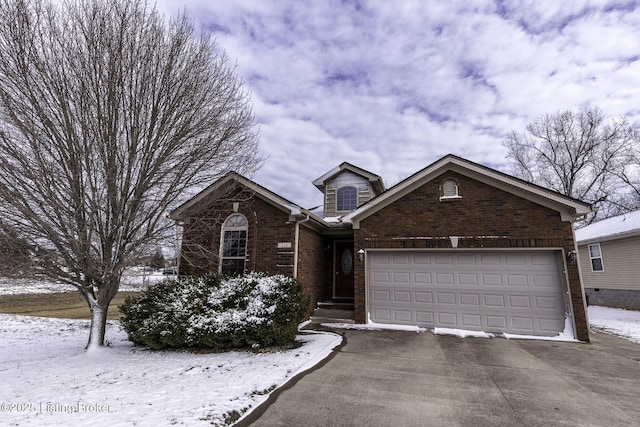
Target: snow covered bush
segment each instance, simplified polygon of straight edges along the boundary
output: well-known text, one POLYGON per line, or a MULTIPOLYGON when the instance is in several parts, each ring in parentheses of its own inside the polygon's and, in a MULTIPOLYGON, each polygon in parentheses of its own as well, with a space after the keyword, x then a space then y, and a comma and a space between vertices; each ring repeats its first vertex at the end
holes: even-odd
POLYGON ((221 350, 289 345, 294 342, 298 326, 308 311, 309 299, 298 282, 291 278, 282 275, 268 276, 262 273, 252 273, 236 278, 224 278, 218 275, 164 281, 150 287, 138 296, 128 297, 120 308, 122 313, 121 322, 132 342, 156 349, 171 348, 203 348, 221 350))

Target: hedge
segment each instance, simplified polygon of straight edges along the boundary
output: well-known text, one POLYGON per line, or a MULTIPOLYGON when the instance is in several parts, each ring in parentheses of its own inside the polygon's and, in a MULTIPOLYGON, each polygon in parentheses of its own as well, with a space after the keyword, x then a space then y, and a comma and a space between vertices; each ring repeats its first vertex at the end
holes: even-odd
POLYGON ((175 348, 197 348, 219 350, 250 348, 254 349, 275 346, 286 346, 294 343, 299 324, 307 314, 310 302, 301 285, 293 279, 282 275, 269 276, 262 273, 251 273, 244 276, 233 278, 226 278, 216 275, 163 281, 150 287, 138 296, 128 297, 120 308, 122 313, 121 322, 131 341, 154 349, 175 348))

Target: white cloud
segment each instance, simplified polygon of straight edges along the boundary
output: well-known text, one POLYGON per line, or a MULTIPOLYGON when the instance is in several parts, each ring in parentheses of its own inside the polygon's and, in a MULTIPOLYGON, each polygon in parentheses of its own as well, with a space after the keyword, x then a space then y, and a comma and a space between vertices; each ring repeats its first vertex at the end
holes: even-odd
MULTIPOLYGON (((640 7, 631 1, 511 2, 364 1, 360 2, 318 1, 242 1, 189 1, 186 7, 201 26, 212 30, 252 92, 256 111, 261 123, 261 151, 269 157, 256 177, 260 184, 306 207, 320 202, 322 197, 309 182, 345 160, 383 176, 387 182, 396 182, 450 152, 509 172, 501 140, 509 130, 520 130, 536 116, 590 104, 599 106, 610 116, 627 115, 632 122, 640 119, 638 100, 640 89, 640 53, 636 43, 640 36, 640 7)), ((165 13, 174 13, 184 7, 182 0, 160 0, 159 6, 165 13)))

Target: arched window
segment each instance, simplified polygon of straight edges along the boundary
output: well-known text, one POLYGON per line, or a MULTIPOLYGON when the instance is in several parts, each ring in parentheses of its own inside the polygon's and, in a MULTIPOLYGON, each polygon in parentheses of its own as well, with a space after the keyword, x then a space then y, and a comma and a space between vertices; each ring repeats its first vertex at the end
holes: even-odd
POLYGON ((337 195, 337 211, 351 211, 357 208, 357 188, 350 186, 338 188, 337 195))
POLYGON ((220 270, 222 274, 229 275, 240 275, 244 273, 245 267, 247 243, 248 223, 247 219, 242 214, 234 213, 227 218, 224 223, 222 229, 221 255, 220 270))
POLYGON ((442 185, 441 189, 442 191, 440 199, 449 199, 460 198, 458 186, 454 180, 446 180, 442 185))

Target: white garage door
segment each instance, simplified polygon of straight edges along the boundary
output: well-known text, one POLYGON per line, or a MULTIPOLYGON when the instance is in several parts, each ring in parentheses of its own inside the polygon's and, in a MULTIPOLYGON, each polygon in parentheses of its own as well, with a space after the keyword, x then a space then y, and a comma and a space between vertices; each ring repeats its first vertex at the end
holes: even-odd
POLYGON ((565 302, 562 283, 561 251, 408 251, 396 250, 392 251, 371 251, 367 254, 369 311, 372 322, 475 330, 547 336, 553 336, 564 329, 565 317, 565 302))

